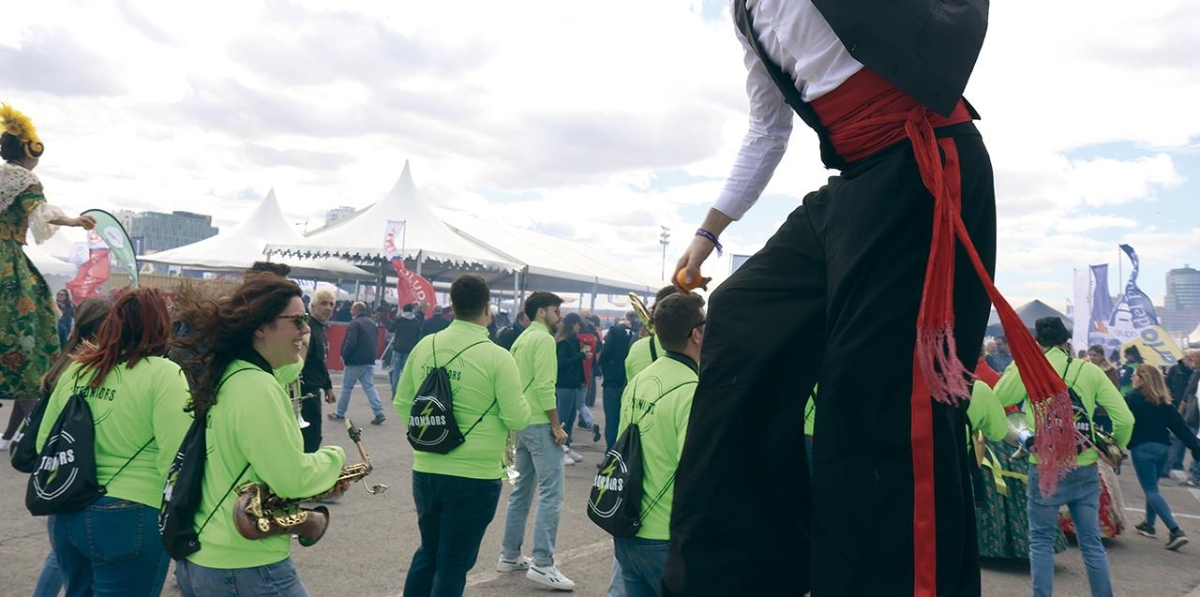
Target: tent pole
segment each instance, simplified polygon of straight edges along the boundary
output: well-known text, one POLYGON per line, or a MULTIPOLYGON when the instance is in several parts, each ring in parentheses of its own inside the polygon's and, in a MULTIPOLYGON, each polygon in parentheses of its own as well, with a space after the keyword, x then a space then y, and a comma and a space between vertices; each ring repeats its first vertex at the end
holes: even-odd
POLYGON ((595 279, 591 295, 591 305, 590 310, 594 313, 596 309, 596 304, 598 289, 598 277, 595 279))

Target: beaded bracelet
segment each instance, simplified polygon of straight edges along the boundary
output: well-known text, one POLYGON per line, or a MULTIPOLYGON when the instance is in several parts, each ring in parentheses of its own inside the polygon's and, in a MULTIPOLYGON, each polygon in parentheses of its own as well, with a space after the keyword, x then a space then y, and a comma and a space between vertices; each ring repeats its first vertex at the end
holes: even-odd
POLYGON ((696 231, 695 235, 702 237, 710 241, 714 246, 717 252, 718 256, 721 256, 723 252, 723 247, 716 235, 707 230, 701 228, 696 231))

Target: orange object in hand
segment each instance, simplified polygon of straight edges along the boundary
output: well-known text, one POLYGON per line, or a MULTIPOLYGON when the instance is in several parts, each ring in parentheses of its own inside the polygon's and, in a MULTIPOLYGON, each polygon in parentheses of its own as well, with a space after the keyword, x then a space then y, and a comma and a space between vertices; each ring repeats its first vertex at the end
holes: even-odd
POLYGON ((701 276, 697 276, 690 284, 687 280, 687 269, 685 268, 678 271, 675 278, 676 286, 685 291, 689 292, 706 284, 709 279, 706 279, 701 276))

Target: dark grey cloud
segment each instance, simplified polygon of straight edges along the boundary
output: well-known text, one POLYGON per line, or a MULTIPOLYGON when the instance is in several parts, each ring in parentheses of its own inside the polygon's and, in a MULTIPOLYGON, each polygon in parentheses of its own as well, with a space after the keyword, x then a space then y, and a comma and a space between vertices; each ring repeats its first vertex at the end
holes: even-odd
POLYGON ((117 67, 101 54, 81 45, 69 34, 61 29, 49 29, 35 28, 26 31, 19 48, 0 47, 0 73, 5 73, 4 86, 26 91, 46 93, 61 96, 103 96, 120 94, 124 89, 118 77, 117 67))
POLYGON ((254 143, 247 143, 242 150, 247 159, 258 166, 269 167, 287 166, 305 169, 324 169, 331 170, 354 162, 356 158, 351 155, 343 153, 317 151, 301 149, 278 149, 254 143))

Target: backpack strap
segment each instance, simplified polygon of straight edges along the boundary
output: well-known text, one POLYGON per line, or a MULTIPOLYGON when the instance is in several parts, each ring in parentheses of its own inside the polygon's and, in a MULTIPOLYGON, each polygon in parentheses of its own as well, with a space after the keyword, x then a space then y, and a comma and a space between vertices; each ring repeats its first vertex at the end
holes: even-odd
POLYGON ((658 357, 655 344, 656 337, 652 333, 649 337, 649 346, 652 359, 652 362, 657 360, 658 357))
MULTIPOLYGON (((492 402, 479 416, 466 432, 463 433, 464 439, 483 420, 490 411, 498 402, 498 397, 495 397, 492 402)), ((447 366, 461 355, 471 348, 483 344, 490 343, 490 340, 483 340, 475 343, 471 344, 459 351, 448 361, 442 367, 447 366)), ((436 360, 436 336, 439 334, 433 334, 433 351, 435 368, 437 367, 436 360)), ((527 385, 526 390, 528 389, 529 385, 527 385)), ((533 383, 531 379, 530 385, 533 383)))
POLYGON ((196 533, 197 536, 199 536, 215 514, 219 509, 225 500, 238 484, 247 471, 250 465, 248 461, 242 470, 216 505, 213 510, 206 519, 204 523, 196 533))
POLYGON ((113 474, 105 485, 105 487, 109 484, 139 455, 155 438, 153 437, 145 443, 119 468, 117 472, 113 474))
MULTIPOLYGON (((698 384, 698 381, 689 381, 677 385, 663 392, 650 406, 653 406, 665 396, 678 389, 687 385, 698 384)), ((647 409, 638 419, 630 424, 635 425, 641 424, 639 423, 648 413, 650 409, 647 409)), ((639 434, 640 436, 640 429, 639 434)))

